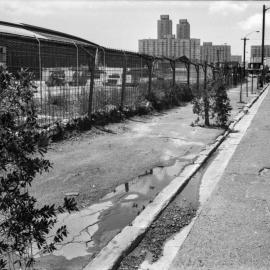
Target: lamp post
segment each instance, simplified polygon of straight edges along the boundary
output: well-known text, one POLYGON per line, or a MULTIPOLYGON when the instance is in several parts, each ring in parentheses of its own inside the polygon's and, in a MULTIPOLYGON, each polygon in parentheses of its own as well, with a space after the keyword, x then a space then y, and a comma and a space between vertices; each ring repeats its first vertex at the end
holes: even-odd
POLYGON ((265 33, 265 14, 268 9, 270 9, 270 7, 268 8, 267 9, 265 5, 263 5, 263 12, 262 29, 262 37, 261 54, 261 60, 262 72, 261 85, 263 88, 264 80, 264 49, 265 33))
MULTIPOLYGON (((243 70, 244 80, 246 76, 246 69, 245 71, 246 61, 246 41, 249 40, 247 37, 252 34, 254 33, 258 33, 261 31, 257 30, 255 31, 253 31, 245 35, 245 37, 240 40, 243 40, 244 41, 243 52, 243 70)), ((240 93, 240 102, 242 102, 242 88, 241 86, 240 93)), ((248 86, 246 83, 246 96, 248 96, 248 86)), ((242 81, 242 77, 241 75, 241 79, 242 81)), ((241 83, 242 85, 242 82, 241 83)))

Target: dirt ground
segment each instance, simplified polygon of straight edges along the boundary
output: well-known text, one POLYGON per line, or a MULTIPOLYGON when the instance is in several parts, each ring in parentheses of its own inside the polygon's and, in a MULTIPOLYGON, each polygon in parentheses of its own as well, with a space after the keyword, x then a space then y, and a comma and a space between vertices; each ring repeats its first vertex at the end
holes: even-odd
MULTIPOLYGON (((223 130, 217 129, 194 127, 190 126, 196 117, 193 113, 191 104, 190 104, 160 113, 155 113, 145 116, 137 116, 118 124, 110 124, 105 128, 114 132, 112 133, 104 132, 94 128, 89 131, 64 141, 50 144, 49 150, 45 157, 49 159, 53 164, 53 168, 48 172, 37 177, 33 184, 31 191, 41 204, 46 203, 62 204, 64 198, 67 193, 78 193, 76 199, 79 207, 87 206, 92 204, 119 185, 127 182, 144 172, 157 166, 165 166, 182 157, 193 155, 197 155, 203 148, 221 134, 223 130)), ((235 102, 238 98, 238 89, 233 89, 231 96, 234 100, 234 115, 238 110, 240 105, 235 102)))
POLYGON ((118 185, 129 181, 147 170, 157 166, 163 166, 183 156, 197 154, 205 145, 209 143, 220 134, 223 130, 194 127, 190 125, 195 118, 192 112, 192 107, 189 103, 188 105, 169 110, 163 113, 156 113, 148 116, 140 117, 135 117, 122 123, 116 124, 110 124, 106 128, 116 133, 114 134, 101 132, 98 130, 93 130, 71 139, 56 143, 51 144, 46 157, 53 163, 53 167, 49 173, 45 173, 37 178, 33 184, 32 191, 40 203, 61 203, 66 193, 78 192, 77 201, 79 206, 89 205, 111 191, 118 185))

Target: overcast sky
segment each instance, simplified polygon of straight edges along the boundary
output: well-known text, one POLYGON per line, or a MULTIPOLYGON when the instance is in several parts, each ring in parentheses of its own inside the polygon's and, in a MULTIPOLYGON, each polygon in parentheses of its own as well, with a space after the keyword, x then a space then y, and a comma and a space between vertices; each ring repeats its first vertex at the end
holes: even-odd
MULTIPOLYGON (((240 39, 252 31, 261 30, 262 18, 262 5, 265 4, 270 7, 270 2, 258 1, 234 1, 228 2, 216 1, 135 1, 85 0, 11 0, 0 0, 0 20, 15 22, 21 22, 49 28, 61 31, 79 36, 104 46, 135 51, 138 51, 138 40, 145 38, 156 38, 157 34, 157 24, 160 14, 169 14, 173 22, 173 33, 175 33, 177 23, 179 19, 187 18, 191 26, 191 37, 200 38, 202 43, 204 41, 211 41, 215 44, 222 44, 226 43, 232 45, 232 54, 243 54, 243 43, 240 39)), ((251 44, 260 44, 261 40, 261 33, 257 34, 255 33, 249 36, 248 47, 248 53, 251 44)), ((270 9, 266 14, 266 44, 270 44, 270 9)))

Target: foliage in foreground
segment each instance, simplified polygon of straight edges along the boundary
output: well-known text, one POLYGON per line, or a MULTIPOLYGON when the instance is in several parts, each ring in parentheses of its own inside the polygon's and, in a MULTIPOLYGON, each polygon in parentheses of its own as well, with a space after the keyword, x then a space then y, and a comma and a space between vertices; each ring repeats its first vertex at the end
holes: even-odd
POLYGON ((75 201, 72 199, 65 199, 63 206, 47 205, 37 208, 37 199, 30 195, 28 190, 32 183, 36 175, 48 170, 51 166, 50 162, 42 157, 47 152, 47 146, 41 143, 45 135, 38 130, 37 117, 33 101, 33 86, 31 82, 31 74, 25 71, 21 71, 16 78, 11 74, 4 70, 0 70, 0 269, 33 269, 35 253, 45 253, 54 251, 57 243, 61 242, 67 234, 67 228, 63 226, 57 229, 55 234, 48 240, 49 233, 56 223, 56 215, 60 212, 77 210, 75 201))
POLYGON ((204 120, 206 126, 212 125, 218 127, 227 128, 229 121, 230 113, 232 109, 231 104, 230 106, 230 101, 227 94, 226 87, 222 79, 218 79, 207 83, 206 89, 201 89, 194 98, 192 102, 193 104, 193 113, 197 114, 197 118, 194 123, 197 124, 202 120, 204 120))

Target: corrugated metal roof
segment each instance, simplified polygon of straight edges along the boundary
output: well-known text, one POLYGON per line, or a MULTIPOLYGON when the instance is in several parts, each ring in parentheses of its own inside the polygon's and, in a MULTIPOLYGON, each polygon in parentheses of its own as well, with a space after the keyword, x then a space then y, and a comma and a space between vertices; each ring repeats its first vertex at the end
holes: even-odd
POLYGON ((53 30, 27 24, 20 24, 23 28, 39 34, 45 36, 47 39, 57 41, 63 42, 74 43, 74 42, 78 44, 87 45, 100 46, 87 40, 83 39, 79 37, 53 30))
POLYGON ((107 48, 94 43, 82 38, 68 34, 57 31, 36 26, 20 23, 22 24, 9 23, 11 22, 0 21, 0 33, 17 36, 20 36, 30 38, 35 38, 62 43, 68 43, 73 44, 75 43, 79 45, 84 45, 81 47, 89 47, 100 48, 110 53, 115 53, 133 55, 141 56, 147 59, 154 59, 158 58, 150 55, 142 54, 135 52, 126 51, 115 49, 107 48))
POLYGON ((41 36, 48 40, 52 40, 54 41, 67 43, 71 43, 75 44, 73 43, 84 45, 88 45, 88 43, 79 41, 78 40, 64 37, 52 34, 44 33, 36 31, 33 33, 36 33, 41 36))
POLYGON ((31 38, 36 38, 51 41, 76 44, 91 46, 100 46, 89 41, 82 39, 78 37, 67 34, 52 30, 39 27, 25 24, 17 24, 6 22, 0 21, 0 33, 1 33, 20 36, 31 38))
POLYGON ((28 30, 26 30, 22 28, 10 26, 0 24, 0 33, 10 34, 13 35, 17 35, 26 37, 37 38, 35 37, 42 39, 48 39, 45 36, 38 34, 28 30))

